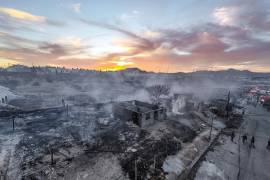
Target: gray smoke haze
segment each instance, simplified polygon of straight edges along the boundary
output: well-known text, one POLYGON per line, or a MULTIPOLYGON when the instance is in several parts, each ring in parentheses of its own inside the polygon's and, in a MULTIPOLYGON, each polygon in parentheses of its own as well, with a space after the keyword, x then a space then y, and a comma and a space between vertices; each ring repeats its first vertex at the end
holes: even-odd
POLYGON ((33 104, 42 107, 60 106, 63 98, 68 104, 99 103, 103 103, 115 101, 140 100, 140 101, 151 102, 151 100, 148 88, 155 85, 167 85, 170 89, 170 98, 173 94, 186 93, 193 93, 198 100, 202 101, 206 101, 212 98, 225 98, 230 90, 233 94, 241 84, 240 80, 225 77, 205 76, 207 77, 194 76, 187 74, 168 74, 131 72, 122 72, 94 72, 86 75, 72 74, 60 74, 38 75, 30 78, 28 77, 18 77, 9 79, 5 79, 2 81, 12 81, 12 83, 7 83, 8 86, 21 97, 25 97, 37 102, 33 104))

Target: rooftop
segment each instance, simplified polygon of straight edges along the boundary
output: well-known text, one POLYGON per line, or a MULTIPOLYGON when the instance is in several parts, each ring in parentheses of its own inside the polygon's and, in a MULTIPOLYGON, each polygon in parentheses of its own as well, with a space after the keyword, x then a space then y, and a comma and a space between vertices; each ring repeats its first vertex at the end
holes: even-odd
POLYGON ((159 107, 155 105, 144 102, 134 100, 132 101, 127 101, 118 103, 118 105, 123 107, 129 110, 139 113, 145 113, 158 109, 159 107))

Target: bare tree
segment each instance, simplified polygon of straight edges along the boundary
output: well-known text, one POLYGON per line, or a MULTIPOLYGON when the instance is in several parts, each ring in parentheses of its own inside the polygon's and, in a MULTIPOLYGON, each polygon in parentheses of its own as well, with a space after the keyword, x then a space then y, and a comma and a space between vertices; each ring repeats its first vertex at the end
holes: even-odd
POLYGON ((168 96, 170 92, 170 88, 166 85, 154 85, 147 88, 148 93, 149 92, 151 100, 152 100, 153 104, 158 104, 156 105, 160 104, 161 97, 164 96, 168 96))

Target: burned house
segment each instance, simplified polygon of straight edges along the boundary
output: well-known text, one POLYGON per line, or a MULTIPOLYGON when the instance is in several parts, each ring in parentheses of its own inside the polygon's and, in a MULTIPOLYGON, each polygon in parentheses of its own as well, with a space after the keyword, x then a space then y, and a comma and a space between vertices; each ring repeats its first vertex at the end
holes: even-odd
POLYGON ((228 114, 230 111, 231 113, 233 109, 233 105, 232 103, 228 103, 228 100, 220 99, 215 99, 210 102, 209 106, 213 113, 218 114, 216 115, 224 117, 229 115, 228 114))
POLYGON ((146 127, 153 124, 157 121, 164 120, 166 117, 166 109, 162 107, 139 101, 134 100, 132 101, 128 101, 116 103, 113 107, 113 109, 114 117, 125 121, 129 121, 141 127, 146 127))

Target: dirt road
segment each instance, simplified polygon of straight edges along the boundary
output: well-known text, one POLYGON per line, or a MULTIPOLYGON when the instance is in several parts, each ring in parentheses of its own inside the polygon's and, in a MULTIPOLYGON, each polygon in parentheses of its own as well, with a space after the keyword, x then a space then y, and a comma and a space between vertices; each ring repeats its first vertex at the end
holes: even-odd
POLYGON ((270 151, 266 149, 267 143, 270 136, 270 113, 258 105, 257 107, 248 107, 248 111, 245 117, 245 122, 240 130, 241 134, 246 133, 248 134, 248 144, 240 144, 240 170, 239 179, 244 180, 270 180, 270 151), (255 136, 255 148, 251 148, 249 147, 251 136, 255 136))

